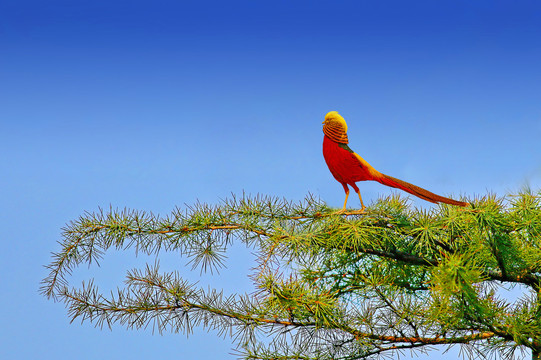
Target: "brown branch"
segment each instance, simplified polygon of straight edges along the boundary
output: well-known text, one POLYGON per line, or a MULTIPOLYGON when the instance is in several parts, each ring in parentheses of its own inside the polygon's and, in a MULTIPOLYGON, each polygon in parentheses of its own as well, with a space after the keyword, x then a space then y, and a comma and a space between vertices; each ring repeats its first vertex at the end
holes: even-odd
MULTIPOLYGON (((262 236, 269 236, 271 235, 261 230, 254 229, 249 227, 245 225, 235 224, 229 224, 225 225, 212 225, 200 227, 188 227, 186 226, 178 229, 174 229, 170 228, 166 230, 155 230, 143 231, 142 229, 138 229, 130 228, 126 226, 120 227, 125 231, 130 233, 130 235, 135 234, 141 234, 145 233, 150 234, 158 234, 162 235, 176 233, 186 233, 205 230, 243 230, 250 231, 262 236)), ((92 226, 89 232, 97 232, 101 230, 107 229, 120 228, 119 225, 112 226, 102 225, 95 225, 97 226, 92 226)))
MULTIPOLYGON (((184 311, 195 309, 209 312, 216 315, 238 320, 246 324, 267 324, 278 325, 286 327, 322 327, 315 322, 302 322, 291 320, 284 320, 277 317, 269 318, 255 316, 249 313, 246 314, 218 309, 202 304, 196 304, 184 299, 177 299, 176 304, 157 306, 158 305, 127 307, 109 307, 87 301, 74 296, 67 292, 62 294, 73 302, 81 304, 86 307, 90 307, 105 313, 114 313, 123 312, 131 315, 137 312, 168 312, 180 310, 184 311)), ((334 323, 334 325, 329 325, 325 327, 330 330, 340 330, 353 335, 358 340, 365 338, 386 343, 404 343, 424 345, 437 345, 446 344, 467 343, 472 341, 485 340, 497 335, 493 332, 480 332, 462 336, 454 337, 443 337, 438 334, 433 337, 409 336, 394 336, 363 332, 343 324, 334 323)), ((167 290, 164 287, 144 279, 136 279, 159 287, 163 290, 167 290)))
POLYGON ((359 251, 361 252, 379 256, 395 260, 402 261, 414 265, 423 265, 436 266, 440 263, 437 260, 424 258, 413 255, 409 253, 394 250, 392 251, 387 251, 375 249, 366 248, 359 251))
MULTIPOLYGON (((437 260, 424 258, 404 252, 396 251, 388 251, 366 248, 357 251, 368 254, 376 255, 390 259, 401 261, 414 265, 438 266, 440 262, 437 260)), ((541 290, 541 277, 528 273, 517 276, 507 275, 494 271, 486 271, 485 275, 490 280, 505 282, 520 283, 531 287, 537 291, 541 290)))

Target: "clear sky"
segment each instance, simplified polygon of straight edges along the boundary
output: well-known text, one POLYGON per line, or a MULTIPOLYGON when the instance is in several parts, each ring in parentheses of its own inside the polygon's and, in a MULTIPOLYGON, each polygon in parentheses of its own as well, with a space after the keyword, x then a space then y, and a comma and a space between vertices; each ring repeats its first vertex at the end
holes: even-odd
MULTIPOLYGON (((0 359, 67 359, 128 358, 233 359, 230 342, 198 328, 193 336, 152 334, 151 330, 97 329, 88 323, 69 323, 63 304, 51 302, 38 294, 39 281, 48 274, 42 266, 50 262, 50 251, 57 251, 62 226, 83 213, 103 207, 131 208, 166 215, 175 207, 200 201, 216 203, 234 193, 267 194, 300 201, 309 191, 336 208, 343 205, 343 189, 331 176, 321 155, 323 115, 337 109, 348 120, 350 146, 380 171, 444 195, 475 197, 491 192, 502 196, 528 185, 537 191, 541 186, 541 7, 540 1, 390 1, 221 1, 53 0, 45 1, 3 0, 0 6, 0 238, 2 242, 0 315, 2 319, 0 359)), ((217 284, 228 292, 253 290, 247 277, 251 255, 240 247, 230 257, 229 268, 217 284)), ((104 262, 105 277, 120 285, 126 270, 142 262, 129 253, 120 258, 128 267, 115 267, 116 253, 104 262)), ((392 191, 375 183, 360 183, 366 204, 392 191)), ((431 352, 431 359, 455 359, 458 351, 445 354, 431 352)), ((432 206, 412 197, 414 206, 432 206)), ((180 259, 177 269, 189 273, 180 259)), ((349 206, 358 206, 358 199, 351 197, 349 206)))

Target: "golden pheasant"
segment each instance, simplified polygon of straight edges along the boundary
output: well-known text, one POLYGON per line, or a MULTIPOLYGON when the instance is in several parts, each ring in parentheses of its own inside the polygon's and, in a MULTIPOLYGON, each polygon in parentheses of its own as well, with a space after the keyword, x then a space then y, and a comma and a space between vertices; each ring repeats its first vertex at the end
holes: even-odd
POLYGON ((365 207, 359 189, 355 182, 370 180, 377 181, 384 185, 400 189, 427 201, 434 203, 445 203, 460 206, 467 206, 468 203, 440 196, 417 186, 381 173, 376 170, 360 156, 348 147, 347 125, 343 117, 337 111, 332 111, 326 114, 323 124, 324 139, 323 142, 323 155, 330 171, 336 180, 341 183, 345 191, 346 195, 343 207, 338 213, 345 212, 349 193, 348 185, 352 187, 358 195, 361 203, 362 208, 359 213, 364 212, 365 207))

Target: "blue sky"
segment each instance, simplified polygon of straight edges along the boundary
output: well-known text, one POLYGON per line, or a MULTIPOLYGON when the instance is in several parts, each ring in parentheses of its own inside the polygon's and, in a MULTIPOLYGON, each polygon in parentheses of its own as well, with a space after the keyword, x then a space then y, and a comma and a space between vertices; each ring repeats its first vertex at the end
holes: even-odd
MULTIPOLYGON (((310 191, 334 207, 342 206, 344 192, 328 171, 321 153, 323 116, 329 111, 337 110, 348 120, 350 146, 380 171, 444 195, 476 197, 491 192, 502 196, 528 185, 537 191, 541 186, 541 4, 537 1, 221 1, 3 1, 0 6, 0 183, 2 295, 0 299, 4 345, 0 351, 1 358, 93 359, 120 356, 133 359, 178 356, 185 359, 233 359, 230 342, 200 329, 187 339, 184 335, 152 335, 151 331, 100 330, 87 323, 69 324, 63 305, 47 300, 36 292, 63 225, 85 212, 109 207, 132 208, 167 215, 174 207, 198 201, 216 203, 234 193, 268 194, 299 201, 310 191)), ((230 291, 252 291, 248 277, 250 252, 237 247, 230 256, 229 267, 214 284, 230 291)), ((120 284, 127 269, 146 260, 113 253, 101 269, 90 269, 120 284)), ((360 183, 360 189, 367 204, 392 190, 375 183, 360 183)), ((431 353, 434 359, 456 359, 456 351, 449 354, 431 353)), ((432 206, 412 197, 415 206, 432 206)), ((358 200, 353 196, 348 205, 358 207, 358 200)), ((178 269, 189 271, 180 259, 178 269)))

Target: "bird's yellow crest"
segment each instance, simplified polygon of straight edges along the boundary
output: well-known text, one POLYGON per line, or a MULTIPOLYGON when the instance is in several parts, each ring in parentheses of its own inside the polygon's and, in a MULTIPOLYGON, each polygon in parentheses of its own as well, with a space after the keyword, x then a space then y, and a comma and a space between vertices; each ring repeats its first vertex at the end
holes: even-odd
POLYGON ((332 140, 336 142, 341 143, 348 144, 347 129, 347 124, 343 117, 336 111, 332 111, 327 113, 325 117, 325 121, 323 123, 323 132, 332 140))
POLYGON ((327 113, 325 117, 325 121, 322 123, 324 124, 327 122, 337 122, 341 124, 343 128, 345 133, 347 133, 347 124, 344 118, 336 111, 331 111, 327 113))

